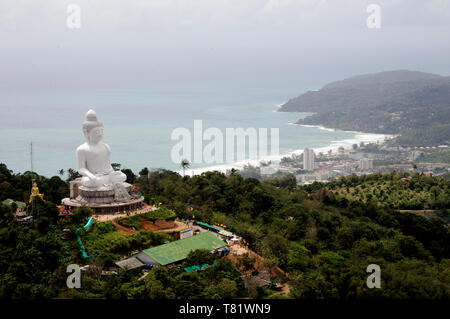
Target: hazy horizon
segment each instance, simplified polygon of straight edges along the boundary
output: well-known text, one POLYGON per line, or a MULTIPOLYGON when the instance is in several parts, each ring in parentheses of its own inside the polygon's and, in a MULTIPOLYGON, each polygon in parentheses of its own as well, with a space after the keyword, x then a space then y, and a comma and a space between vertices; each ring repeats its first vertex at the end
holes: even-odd
POLYGON ((318 88, 327 82, 359 74, 399 69, 405 69, 450 75, 450 40, 450 0, 415 1, 407 0, 360 1, 266 0, 221 0, 173 1, 169 0, 129 1, 28 1, 5 0, 0 3, 0 47, 2 54, 0 61, 0 90, 102 88, 145 86, 164 84, 204 83, 211 81, 242 81, 244 85, 251 85, 254 78, 265 79, 269 85, 287 78, 296 79, 303 87, 318 88), (367 5, 375 3, 381 6, 381 29, 369 29, 366 25, 367 5), (81 7, 81 29, 70 29, 66 26, 67 6, 73 2, 81 7))

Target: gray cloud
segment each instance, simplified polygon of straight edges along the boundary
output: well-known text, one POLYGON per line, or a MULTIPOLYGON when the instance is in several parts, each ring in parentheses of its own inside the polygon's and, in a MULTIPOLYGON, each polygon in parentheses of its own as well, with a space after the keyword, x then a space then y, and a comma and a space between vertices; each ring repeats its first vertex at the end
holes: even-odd
POLYGON ((2 55, 0 62, 0 88, 69 87, 84 85, 91 86, 154 83, 162 81, 204 80, 210 78, 224 78, 262 76, 276 78, 289 77, 322 77, 327 74, 337 78, 352 74, 399 68, 417 69, 445 74, 449 73, 450 40, 450 5, 448 0, 385 0, 381 1, 347 0, 173 0, 126 1, 122 0, 70 1, 2 0, 0 4, 0 48, 2 55), (378 3, 382 9, 382 29, 368 30, 365 23, 367 17, 366 8, 369 3, 378 3), (69 3, 78 3, 81 8, 82 29, 69 31, 66 26, 66 8, 69 3))

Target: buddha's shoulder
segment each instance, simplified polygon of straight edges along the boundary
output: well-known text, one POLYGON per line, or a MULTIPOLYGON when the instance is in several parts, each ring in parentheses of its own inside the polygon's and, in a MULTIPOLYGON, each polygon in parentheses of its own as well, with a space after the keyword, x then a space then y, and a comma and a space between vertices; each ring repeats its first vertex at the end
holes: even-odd
POLYGON ((76 148, 76 152, 78 153, 81 153, 89 150, 89 145, 86 143, 84 143, 80 145, 76 148))
POLYGON ((105 143, 102 143, 106 149, 108 151, 106 152, 111 152, 111 149, 109 145, 105 143))
POLYGON ((101 142, 97 147, 96 145, 93 149, 88 143, 81 144, 81 145, 77 147, 76 151, 77 153, 92 152, 92 151, 96 152, 100 151, 102 146, 108 151, 110 152, 110 147, 108 144, 101 142))

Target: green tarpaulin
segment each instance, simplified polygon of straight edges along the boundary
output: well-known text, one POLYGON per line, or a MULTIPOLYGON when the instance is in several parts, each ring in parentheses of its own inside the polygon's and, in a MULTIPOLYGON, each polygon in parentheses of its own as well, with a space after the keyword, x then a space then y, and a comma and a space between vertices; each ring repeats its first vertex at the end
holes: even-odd
POLYGON ((191 251, 198 249, 214 250, 226 246, 227 244, 210 232, 206 232, 187 238, 179 240, 155 247, 144 250, 143 252, 162 265, 166 265, 185 259, 191 251))
POLYGON ((213 225, 211 225, 201 222, 196 222, 196 224, 206 227, 219 231, 221 231, 221 229, 213 225))

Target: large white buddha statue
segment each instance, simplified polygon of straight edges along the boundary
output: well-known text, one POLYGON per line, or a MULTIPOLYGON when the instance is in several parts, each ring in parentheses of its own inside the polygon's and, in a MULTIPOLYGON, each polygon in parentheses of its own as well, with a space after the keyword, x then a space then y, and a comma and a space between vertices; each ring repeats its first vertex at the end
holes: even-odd
POLYGON ((91 109, 86 113, 86 119, 83 123, 83 132, 87 142, 79 146, 76 150, 77 163, 78 171, 82 177, 81 182, 83 186, 91 188, 98 188, 104 186, 108 186, 123 182, 126 180, 126 175, 120 171, 114 171, 110 163, 110 155, 111 151, 110 146, 100 141, 103 137, 103 124, 97 119, 97 115, 95 111, 91 109))

